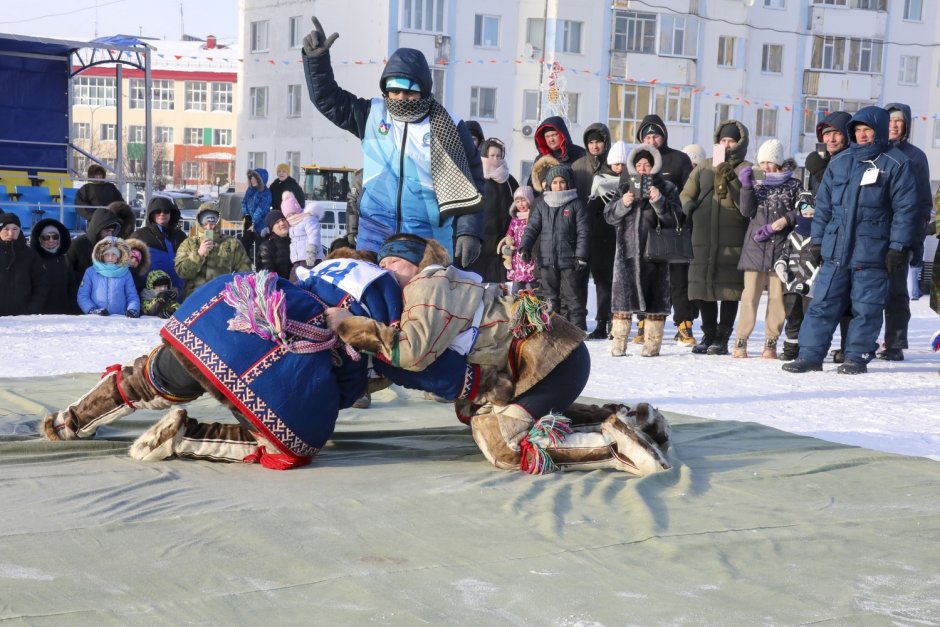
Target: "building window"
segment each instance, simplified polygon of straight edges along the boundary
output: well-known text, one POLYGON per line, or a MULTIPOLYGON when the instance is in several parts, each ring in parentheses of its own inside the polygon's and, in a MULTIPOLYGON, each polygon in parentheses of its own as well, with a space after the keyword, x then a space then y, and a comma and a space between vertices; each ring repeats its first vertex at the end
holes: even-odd
POLYGON ((289 18, 288 31, 289 29, 289 48, 298 48, 302 46, 304 34, 304 21, 302 16, 294 16, 289 18))
POLYGON ((611 84, 610 89, 608 109, 608 126, 611 131, 611 141, 622 140, 633 144, 640 121, 649 113, 656 113, 668 124, 682 124, 687 125, 692 123, 692 90, 688 88, 678 88, 670 86, 623 84, 611 84))
POLYGON ((579 115, 580 93, 568 92, 567 97, 567 119, 570 124, 579 124, 579 115))
POLYGON ((533 51, 540 51, 544 49, 544 39, 545 21, 540 18, 528 18, 526 24, 526 43, 532 46, 533 51))
POLYGON ((484 48, 498 48, 499 44, 500 17, 496 16, 475 14, 474 39, 474 46, 484 48))
POLYGON ((495 120, 496 96, 496 89, 485 87, 471 87, 470 118, 474 119, 495 120))
POLYGON ((115 141, 116 137, 116 125, 113 123, 104 123, 99 125, 99 139, 102 141, 115 141))
POLYGON ((250 44, 249 51, 254 52, 265 51, 269 49, 268 32, 269 21, 258 21, 250 23, 250 32, 249 36, 250 44))
POLYGON ((250 108, 250 117, 255 118, 263 118, 267 117, 268 87, 252 87, 249 92, 250 108))
POLYGON ((923 4, 922 0, 904 0, 904 4, 903 19, 910 21, 922 21, 922 12, 923 4))
POLYGON ((781 9, 785 9, 785 0, 763 0, 763 6, 766 8, 781 9))
POLYGON ((184 161, 182 165, 182 177, 187 180, 198 180, 201 176, 201 164, 196 161, 184 161))
POLYGON ((660 16, 660 29, 659 54, 666 56, 674 56, 695 58, 697 54, 697 42, 699 26, 697 18, 688 16, 676 16, 664 14, 660 16))
POLYGON ((189 145, 203 145, 204 141, 204 132, 202 128, 188 127, 184 129, 184 144, 189 145))
POLYGON ((613 50, 619 52, 632 52, 650 54, 655 53, 656 23, 656 13, 643 13, 631 11, 614 11, 613 50))
POLYGON ((762 108, 757 110, 756 115, 755 134, 760 137, 775 137, 777 134, 777 110, 769 108, 762 108))
POLYGON ((154 174, 161 177, 172 178, 174 173, 174 162, 170 160, 156 160, 154 163, 154 174))
POLYGON ((286 151, 286 162, 290 167, 290 176, 299 182, 301 179, 300 171, 301 157, 301 153, 298 151, 286 151))
POLYGON ((175 87, 174 80, 164 79, 152 80, 151 87, 152 108, 162 110, 174 110, 175 106, 175 87))
POLYGON ((862 10, 881 11, 886 11, 887 0, 856 0, 856 4, 855 8, 862 10))
POLYGON ((783 46, 775 44, 764 44, 762 48, 762 72, 767 73, 778 74, 782 73, 782 66, 783 46))
POLYGON ((898 82, 903 85, 916 85, 918 72, 919 57, 913 56, 906 56, 902 55, 900 58, 900 66, 898 82))
POLYGON ((232 146, 232 129, 213 129, 212 141, 212 145, 217 146, 232 146))
POLYGON ((522 121, 539 121, 539 107, 541 96, 540 92, 536 90, 523 90, 523 110, 522 121))
POLYGON ((212 82, 212 104, 211 111, 229 112, 233 112, 233 84, 222 82, 212 82))
POLYGON ((720 103, 716 104, 715 113, 715 118, 713 128, 718 129, 720 124, 728 120, 741 120, 741 107, 738 105, 720 103))
POLYGON ((162 144, 174 144, 174 128, 166 126, 157 126, 155 128, 154 139, 155 143, 162 144))
POLYGON ((104 106, 109 107, 115 106, 116 97, 115 84, 115 78, 99 77, 86 77, 78 76, 73 83, 73 104, 100 107, 104 106))
POLYGON ((128 125, 127 139, 128 143, 145 143, 146 130, 145 126, 141 125, 128 125))
POLYGON ((443 32, 444 16, 444 0, 402 0, 402 29, 435 32, 443 32))
POLYGON ((735 56, 736 38, 729 36, 719 36, 718 41, 718 46, 717 65, 721 67, 735 67, 735 56))
POLYGON ((184 110, 204 111, 208 111, 208 84, 204 81, 185 81, 185 90, 184 110))
POLYGON ((844 54, 845 46, 845 39, 840 37, 828 36, 814 36, 810 67, 813 69, 818 70, 843 71, 845 66, 844 54))
POLYGON ((248 152, 248 169, 255 170, 259 168, 267 168, 266 161, 266 152, 248 152))
POLYGON ((290 118, 301 117, 301 112, 302 94, 301 85, 296 84, 287 86, 287 117, 290 118))
POLYGON ((804 134, 816 135, 816 126, 821 122, 824 117, 833 111, 843 110, 842 101, 837 99, 806 98, 804 105, 804 117, 803 130, 804 134))
POLYGON ((82 122, 73 122, 72 137, 73 140, 89 140, 91 137, 91 124, 82 122))
POLYGON ((820 5, 845 6, 847 6, 847 0, 813 0, 813 4, 820 5))
POLYGON ((580 54, 582 51, 582 38, 583 22, 568 20, 561 20, 557 31, 558 35, 558 40, 556 48, 560 52, 580 54))
POLYGON ((882 55, 883 42, 874 40, 864 39, 849 39, 848 58, 848 71, 854 72, 880 74, 882 70, 882 55))

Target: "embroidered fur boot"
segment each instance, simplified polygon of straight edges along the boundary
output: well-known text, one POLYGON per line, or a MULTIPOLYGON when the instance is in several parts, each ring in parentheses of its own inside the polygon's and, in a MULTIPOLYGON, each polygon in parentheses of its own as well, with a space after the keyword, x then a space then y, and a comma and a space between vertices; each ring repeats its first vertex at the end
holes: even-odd
POLYGON ((471 419, 471 432, 474 440, 488 461, 498 468, 506 470, 514 470, 519 468, 520 458, 520 443, 534 423, 534 419, 523 407, 517 404, 502 406, 485 405, 471 419))
POLYGON ((761 358, 766 359, 777 359, 777 345, 778 337, 768 337, 765 341, 761 356, 761 358))
POLYGON ((238 424, 224 423, 202 423, 188 417, 186 410, 182 408, 174 408, 150 428, 134 442, 129 451, 129 456, 137 460, 147 462, 158 461, 175 457, 223 462, 236 462, 255 461, 261 440, 248 429, 238 424))
POLYGON ((613 337, 611 351, 611 356, 624 356, 626 353, 628 340, 631 324, 631 315, 622 313, 614 313, 611 325, 611 333, 613 337))
POLYGON ((645 321, 644 345, 641 355, 647 357, 658 356, 660 353, 663 337, 665 322, 665 316, 647 314, 645 321))
POLYGON ((44 417, 40 429, 47 440, 70 440, 92 438, 100 426, 110 423, 130 414, 137 409, 166 409, 175 404, 162 396, 146 377, 147 355, 138 357, 131 366, 115 366, 107 370, 101 380, 85 395, 65 409, 44 417))
POLYGON ((740 337, 736 339, 736 340, 732 355, 733 358, 747 358, 748 356, 747 352, 748 338, 746 337, 740 337))

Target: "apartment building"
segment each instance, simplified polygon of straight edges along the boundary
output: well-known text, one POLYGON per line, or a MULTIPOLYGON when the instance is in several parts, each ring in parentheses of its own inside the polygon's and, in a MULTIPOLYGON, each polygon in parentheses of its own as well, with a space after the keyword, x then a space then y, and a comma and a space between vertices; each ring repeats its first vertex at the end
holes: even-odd
MULTIPOLYGON (((219 46, 212 36, 204 40, 182 41, 142 40, 151 46, 152 102, 152 151, 154 184, 158 186, 200 188, 205 191, 226 187, 234 179, 237 87, 237 49, 219 46)), ((118 130, 116 71, 114 66, 103 65, 87 69, 73 79, 72 142, 116 169, 118 130)), ((143 71, 123 67, 121 80, 123 159, 123 176, 128 181, 144 179, 145 125, 145 96, 143 71)), ((82 174, 89 160, 78 153, 75 157, 75 169, 82 174)))
POLYGON ((598 120, 608 124, 615 139, 633 140, 638 122, 648 113, 658 113, 667 123, 672 147, 693 143, 709 147, 717 120, 739 118, 750 128, 752 157, 763 140, 776 136, 798 160, 815 148, 815 124, 830 111, 898 101, 909 103, 915 115, 911 139, 928 153, 934 172, 940 173, 940 121, 932 112, 940 91, 940 63, 933 41, 938 17, 936 4, 915 0, 539 0, 458 2, 454 0, 321 0, 315 4, 286 0, 273 7, 258 0, 243 0, 240 21, 243 92, 238 114, 239 141, 238 170, 288 161, 298 177, 301 164, 360 166, 359 141, 322 118, 308 99, 300 54, 314 8, 326 31, 341 34, 331 50, 337 83, 362 98, 379 95, 378 79, 387 56, 399 46, 422 49, 432 67, 436 97, 461 118, 479 120, 486 134, 504 139, 512 172, 524 178, 536 154, 532 134, 539 121, 554 113, 567 117, 572 135, 579 144, 586 126, 598 120))

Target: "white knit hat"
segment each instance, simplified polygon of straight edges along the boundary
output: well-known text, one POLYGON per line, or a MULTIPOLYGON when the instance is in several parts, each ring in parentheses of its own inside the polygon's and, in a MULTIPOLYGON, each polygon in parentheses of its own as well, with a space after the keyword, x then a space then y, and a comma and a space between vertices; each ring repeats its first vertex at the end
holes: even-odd
POLYGON ((627 144, 621 140, 613 143, 607 155, 607 165, 620 164, 627 164, 629 151, 627 144))
POLYGON ((695 166, 706 158, 705 150, 699 144, 689 144, 682 149, 682 152, 686 154, 690 159, 694 167, 695 166))
POLYGON ((760 146, 757 156, 757 163, 770 162, 782 167, 784 160, 784 152, 782 143, 776 139, 769 139, 760 146))

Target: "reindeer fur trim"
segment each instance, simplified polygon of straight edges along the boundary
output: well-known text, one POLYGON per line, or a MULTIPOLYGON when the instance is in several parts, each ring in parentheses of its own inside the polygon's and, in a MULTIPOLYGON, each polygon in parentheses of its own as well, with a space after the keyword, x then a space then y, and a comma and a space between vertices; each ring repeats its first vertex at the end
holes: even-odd
POLYGON ((380 324, 369 318, 358 316, 354 316, 344 319, 336 330, 337 334, 342 341, 354 348, 378 354, 384 349, 390 354, 396 340, 396 333, 392 328, 380 324))

